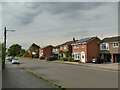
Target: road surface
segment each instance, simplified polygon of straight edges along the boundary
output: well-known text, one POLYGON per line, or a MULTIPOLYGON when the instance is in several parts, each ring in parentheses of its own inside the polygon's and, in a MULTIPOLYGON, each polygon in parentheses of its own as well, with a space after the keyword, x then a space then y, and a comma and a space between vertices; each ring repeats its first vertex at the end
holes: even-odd
POLYGON ((29 68, 33 71, 40 74, 40 75, 53 82, 58 83, 66 88, 118 88, 118 71, 107 70, 95 68, 81 66, 65 64, 49 62, 44 62, 44 61, 42 62, 38 60, 31 60, 21 59, 22 65, 21 63, 21 67, 24 67, 29 68))
POLYGON ((51 84, 50 86, 50 83, 46 82, 47 81, 42 80, 34 75, 28 72, 23 69, 20 68, 16 65, 12 65, 11 62, 7 61, 6 62, 6 66, 2 73, 2 88, 53 88, 51 84))

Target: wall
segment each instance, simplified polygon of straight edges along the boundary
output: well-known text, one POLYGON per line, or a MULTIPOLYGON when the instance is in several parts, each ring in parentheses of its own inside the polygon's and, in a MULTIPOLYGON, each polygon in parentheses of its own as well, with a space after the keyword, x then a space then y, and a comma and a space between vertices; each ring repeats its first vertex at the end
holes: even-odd
POLYGON ((92 57, 97 58, 99 57, 99 47, 98 42, 101 41, 97 38, 95 38, 95 39, 87 43, 87 56, 88 54, 87 59, 91 61, 92 59, 92 57))

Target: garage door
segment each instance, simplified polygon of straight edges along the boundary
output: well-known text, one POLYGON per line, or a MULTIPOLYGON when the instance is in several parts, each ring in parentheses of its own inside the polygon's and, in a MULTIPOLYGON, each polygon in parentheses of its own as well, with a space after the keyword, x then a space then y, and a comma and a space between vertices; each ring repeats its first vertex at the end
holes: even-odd
POLYGON ((117 62, 120 62, 120 54, 117 54, 116 56, 117 62))

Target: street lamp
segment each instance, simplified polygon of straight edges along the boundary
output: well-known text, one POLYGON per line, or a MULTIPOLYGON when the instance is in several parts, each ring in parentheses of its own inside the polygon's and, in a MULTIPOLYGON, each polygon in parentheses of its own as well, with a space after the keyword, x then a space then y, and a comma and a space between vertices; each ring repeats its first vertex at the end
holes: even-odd
POLYGON ((3 49, 2 54, 3 52, 2 59, 2 69, 6 68, 5 67, 5 63, 6 51, 6 37, 7 31, 15 32, 15 30, 7 30, 5 26, 4 31, 4 40, 3 49))

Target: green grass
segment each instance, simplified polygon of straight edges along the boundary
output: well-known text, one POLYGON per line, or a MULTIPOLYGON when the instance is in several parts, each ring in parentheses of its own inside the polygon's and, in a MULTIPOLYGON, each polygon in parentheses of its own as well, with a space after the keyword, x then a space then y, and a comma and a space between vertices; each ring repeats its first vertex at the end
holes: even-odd
POLYGON ((51 61, 54 62, 65 62, 61 60, 53 60, 55 61, 51 61))

